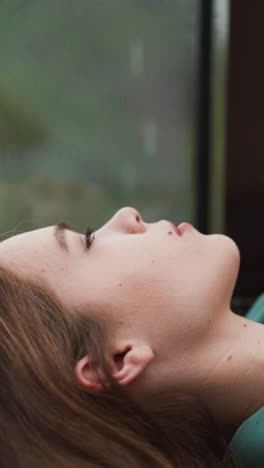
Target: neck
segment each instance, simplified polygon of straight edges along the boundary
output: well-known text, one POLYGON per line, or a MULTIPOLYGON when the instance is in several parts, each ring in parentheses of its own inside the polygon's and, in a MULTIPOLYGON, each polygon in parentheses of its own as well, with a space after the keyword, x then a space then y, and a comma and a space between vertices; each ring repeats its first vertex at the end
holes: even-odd
MULTIPOLYGON (((233 313, 227 305, 223 310, 215 311, 212 320, 208 320, 208 329, 203 339, 175 351, 175 343, 171 349, 166 349, 166 353, 159 362, 159 369, 154 368, 147 376, 147 381, 150 386, 149 391, 160 390, 160 382, 166 382, 166 388, 175 390, 175 387, 182 392, 195 394, 210 411, 218 425, 227 442, 230 442, 235 432, 242 423, 264 405, 264 326, 233 313)), ((142 389, 135 388, 133 392, 140 397, 142 389)))
POLYGON ((197 355, 197 363, 204 378, 200 380, 197 390, 203 402, 207 405, 228 441, 232 438, 237 428, 250 416, 264 405, 264 326, 235 314, 229 309, 221 314, 221 318, 208 335, 208 339, 197 355))
MULTIPOLYGON (((244 318, 232 312, 228 306, 214 315, 215 319, 208 322, 208 332, 202 342, 196 343, 181 354, 177 351, 166 354, 173 356, 172 360, 165 362, 160 366, 158 383, 160 386, 160 381, 167 382, 167 386, 171 388, 177 388, 184 392, 189 393, 191 389, 209 409, 227 441, 231 440, 235 432, 244 421, 264 405, 264 326, 260 324, 244 318)), ((152 378, 152 392, 155 385, 152 378)))

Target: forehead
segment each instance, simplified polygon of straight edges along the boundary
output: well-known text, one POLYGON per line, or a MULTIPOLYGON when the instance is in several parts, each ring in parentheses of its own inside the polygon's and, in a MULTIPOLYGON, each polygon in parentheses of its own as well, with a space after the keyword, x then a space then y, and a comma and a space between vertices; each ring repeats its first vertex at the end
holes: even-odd
POLYGON ((0 243, 0 261, 3 262, 7 261, 9 266, 22 266, 30 262, 32 265, 37 257, 42 256, 46 251, 46 254, 53 252, 57 249, 55 237, 53 235, 54 226, 51 226, 46 227, 18 234, 5 240, 0 243))
POLYGON ((52 225, 47 227, 41 228, 23 233, 17 234, 5 240, 0 243, 0 251, 1 253, 7 250, 15 248, 19 248, 24 249, 30 246, 36 245, 38 243, 46 243, 47 241, 51 241, 52 231, 54 228, 52 225))

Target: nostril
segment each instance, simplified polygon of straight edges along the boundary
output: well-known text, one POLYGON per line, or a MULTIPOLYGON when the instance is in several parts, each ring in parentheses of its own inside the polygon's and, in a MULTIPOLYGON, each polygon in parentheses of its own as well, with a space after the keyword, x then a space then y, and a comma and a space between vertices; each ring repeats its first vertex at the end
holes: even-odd
POLYGON ((137 232, 139 232, 138 229, 140 229, 140 232, 144 232, 146 229, 145 225, 141 216, 139 212, 137 210, 134 214, 134 223, 136 219, 136 225, 135 227, 137 232))
POLYGON ((133 234, 145 231, 145 226, 139 211, 132 207, 126 207, 122 209, 121 209, 116 217, 116 221, 120 228, 124 230, 128 233, 133 234))

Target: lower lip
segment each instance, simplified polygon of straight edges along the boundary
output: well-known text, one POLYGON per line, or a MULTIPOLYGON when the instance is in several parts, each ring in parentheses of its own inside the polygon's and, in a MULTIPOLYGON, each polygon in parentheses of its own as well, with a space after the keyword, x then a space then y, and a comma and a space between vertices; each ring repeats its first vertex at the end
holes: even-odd
POLYGON ((184 222, 185 223, 181 223, 177 228, 177 230, 180 236, 186 231, 189 230, 191 230, 192 226, 190 223, 184 222))

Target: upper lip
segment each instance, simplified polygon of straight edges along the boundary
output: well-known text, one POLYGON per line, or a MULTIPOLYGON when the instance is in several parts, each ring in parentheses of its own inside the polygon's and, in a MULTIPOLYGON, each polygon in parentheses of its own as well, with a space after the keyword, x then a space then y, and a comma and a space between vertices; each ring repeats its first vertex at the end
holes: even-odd
POLYGON ((176 232, 178 236, 180 236, 180 232, 178 230, 176 225, 170 221, 168 221, 173 228, 175 232, 176 232))

